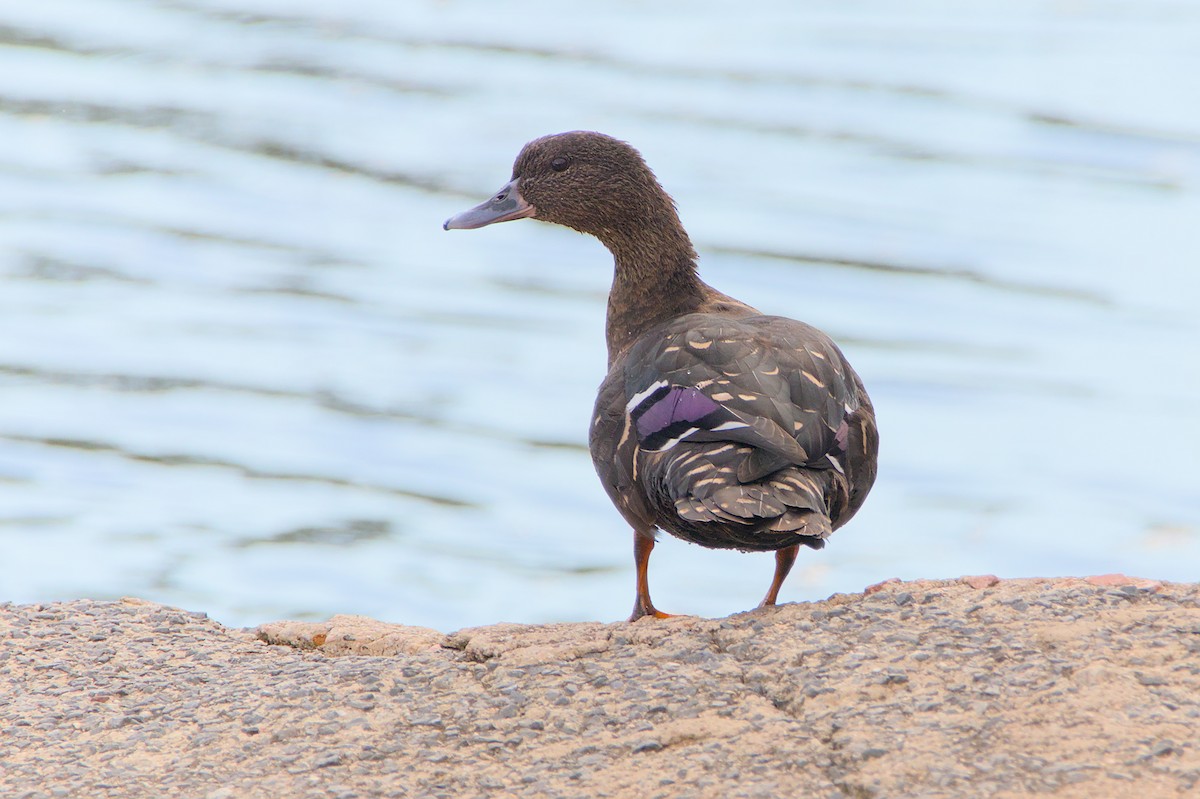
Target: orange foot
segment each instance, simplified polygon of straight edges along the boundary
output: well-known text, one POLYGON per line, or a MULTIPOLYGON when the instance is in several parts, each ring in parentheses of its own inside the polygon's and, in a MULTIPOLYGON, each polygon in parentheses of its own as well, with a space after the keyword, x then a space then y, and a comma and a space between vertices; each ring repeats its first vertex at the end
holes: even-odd
POLYGON ((640 598, 635 603, 634 611, 627 621, 634 622, 641 618, 649 616, 659 619, 664 619, 673 617, 679 614, 671 614, 660 611, 653 606, 648 600, 644 601, 640 598))

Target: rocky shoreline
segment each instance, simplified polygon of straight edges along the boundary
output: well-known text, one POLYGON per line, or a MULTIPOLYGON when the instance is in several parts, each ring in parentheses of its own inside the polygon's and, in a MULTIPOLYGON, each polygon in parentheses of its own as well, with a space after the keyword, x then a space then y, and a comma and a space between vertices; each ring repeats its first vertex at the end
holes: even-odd
POLYGON ((864 592, 710 620, 690 617, 611 624, 495 625, 450 633, 342 616, 317 624, 282 622, 252 630, 228 629, 199 614, 132 599, 0 606, 0 796, 24 799, 59 797, 523 797, 1024 797, 1190 796, 1200 791, 1200 586, 1112 576, 998 581, 988 577, 879 584, 864 592))

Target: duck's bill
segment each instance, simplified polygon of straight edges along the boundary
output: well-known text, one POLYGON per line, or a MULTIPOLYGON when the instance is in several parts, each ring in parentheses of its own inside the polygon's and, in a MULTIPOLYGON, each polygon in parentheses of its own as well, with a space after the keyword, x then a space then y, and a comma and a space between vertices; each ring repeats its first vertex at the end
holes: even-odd
POLYGON ((487 201, 447 219, 443 226, 445 230, 458 229, 474 229, 495 223, 530 217, 535 213, 536 209, 521 196, 519 189, 519 179, 515 179, 503 187, 487 201))

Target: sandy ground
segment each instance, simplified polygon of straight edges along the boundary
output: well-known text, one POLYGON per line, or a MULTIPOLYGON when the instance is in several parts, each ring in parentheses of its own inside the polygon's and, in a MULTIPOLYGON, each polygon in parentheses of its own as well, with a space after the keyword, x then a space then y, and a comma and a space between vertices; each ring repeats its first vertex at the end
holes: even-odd
POLYGON ((1111 577, 997 582, 992 578, 883 584, 860 593, 713 620, 685 617, 628 624, 498 625, 449 634, 343 616, 321 624, 277 623, 256 631, 228 629, 198 614, 137 600, 0 606, 0 795, 8 799, 51 797, 631 797, 1025 797, 1200 797, 1200 586, 1111 577))

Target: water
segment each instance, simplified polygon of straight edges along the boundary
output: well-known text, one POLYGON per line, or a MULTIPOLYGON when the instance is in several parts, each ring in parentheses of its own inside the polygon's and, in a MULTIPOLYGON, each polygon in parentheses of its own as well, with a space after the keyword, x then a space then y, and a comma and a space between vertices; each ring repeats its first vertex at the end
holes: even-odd
MULTIPOLYGON (((139 596, 207 611, 229 625, 354 613, 444 629, 494 622, 624 618, 633 602, 630 534, 596 482, 584 444, 604 357, 602 326, 610 258, 595 241, 532 221, 449 235, 439 223, 502 185, 519 146, 538 134, 598 128, 638 145, 678 202, 710 283, 767 311, 805 318, 838 338, 875 398, 883 439, 880 479, 863 512, 821 552, 803 556, 782 599, 814 599, 890 577, 1128 573, 1194 581, 1200 561, 1200 358, 1200 76, 1200 8, 1189 2, 936 2, 780 3, 752 14, 726 3, 599 4, 565 13, 559 3, 405 2, 65 0, 0 7, 0 599, 139 596)), ((665 539, 650 566, 656 601, 665 609, 719 616, 754 605, 770 581, 770 556, 708 551, 665 539)))

